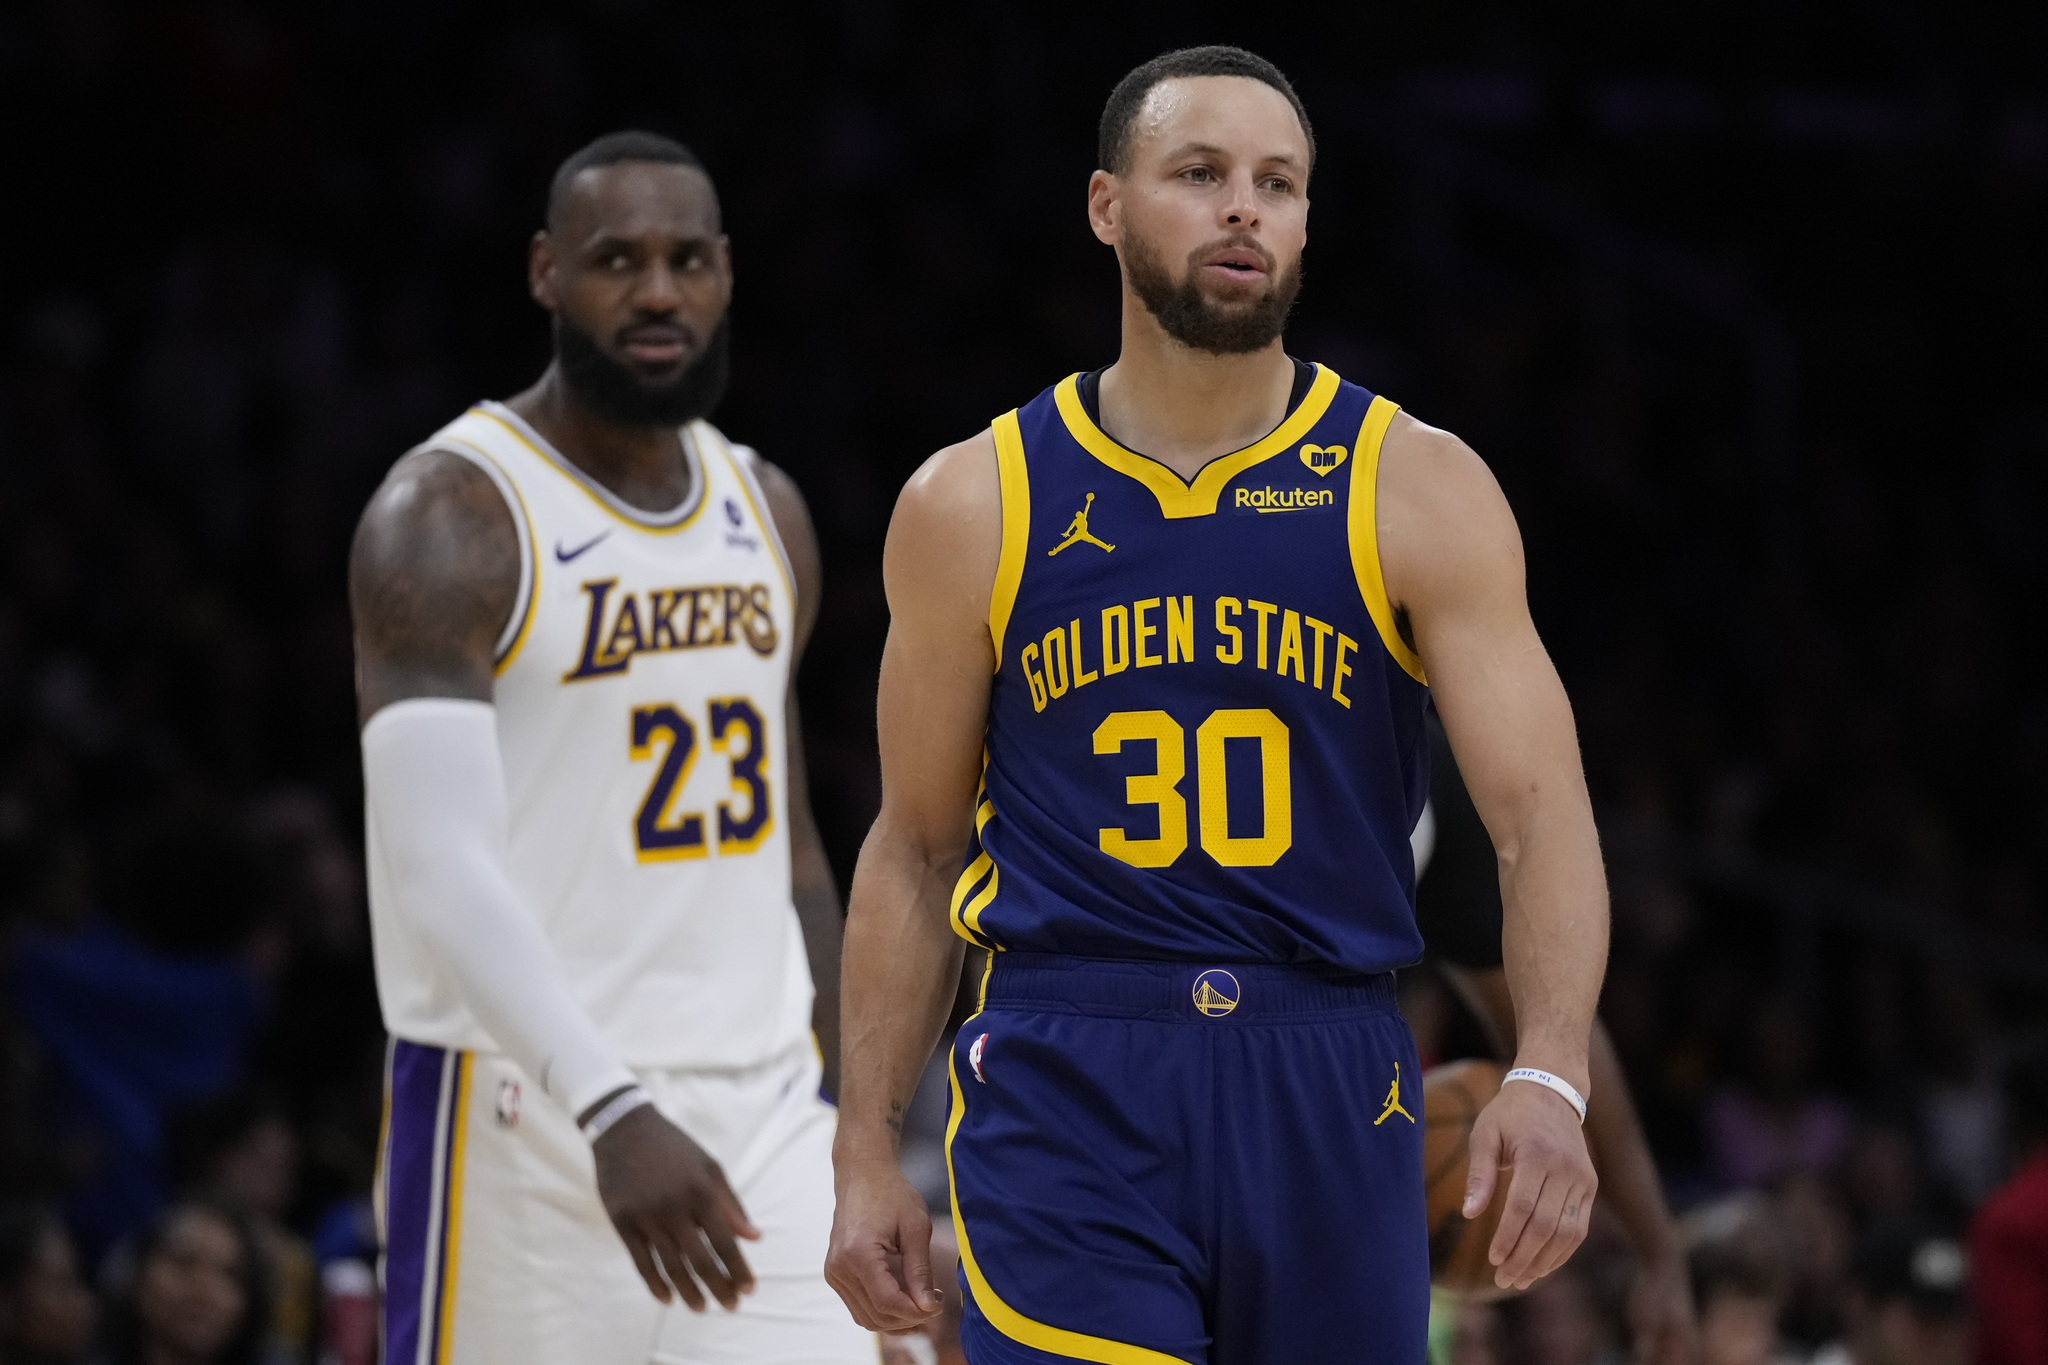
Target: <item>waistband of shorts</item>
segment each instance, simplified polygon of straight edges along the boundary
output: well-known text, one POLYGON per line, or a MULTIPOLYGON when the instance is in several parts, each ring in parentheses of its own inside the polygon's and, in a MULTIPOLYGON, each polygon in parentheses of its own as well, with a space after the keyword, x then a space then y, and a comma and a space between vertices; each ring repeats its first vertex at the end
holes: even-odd
POLYGON ((1050 1011, 1094 1016, 1211 1024, 1275 1023, 1390 1014, 1397 1009, 1394 972, 1364 974, 1275 964, 1179 962, 1096 959, 1032 952, 998 951, 988 975, 983 998, 984 1010, 1050 1011))

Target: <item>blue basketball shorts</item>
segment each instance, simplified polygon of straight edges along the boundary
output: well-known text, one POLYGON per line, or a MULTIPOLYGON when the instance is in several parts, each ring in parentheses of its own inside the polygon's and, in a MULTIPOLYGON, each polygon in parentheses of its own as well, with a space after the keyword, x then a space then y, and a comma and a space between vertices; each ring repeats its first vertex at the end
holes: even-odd
POLYGON ((1115 962, 1000 951, 986 981, 983 1009, 962 1027, 952 1051, 948 1150, 965 1306, 962 1340, 971 1365, 1032 1365, 1079 1360, 1125 1365, 1304 1365, 1418 1365, 1424 1354, 1430 1292, 1422 1167, 1421 1076, 1412 1040, 1395 1004, 1392 975, 1334 977, 1270 965, 1115 962))

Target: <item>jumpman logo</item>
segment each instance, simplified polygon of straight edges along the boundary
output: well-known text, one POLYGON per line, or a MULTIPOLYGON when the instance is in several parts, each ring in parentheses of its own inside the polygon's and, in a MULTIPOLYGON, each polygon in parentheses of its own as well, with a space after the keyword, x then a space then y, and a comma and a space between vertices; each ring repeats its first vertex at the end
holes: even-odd
POLYGON ((1385 1107, 1373 1125, 1378 1126, 1393 1114, 1398 1113, 1414 1124, 1414 1117, 1400 1104, 1400 1076, 1399 1065, 1397 1061, 1393 1081, 1385 1102, 1385 1107))
POLYGON ((1077 512, 1064 534, 1064 539, 1047 553, 1052 556, 1077 543, 1084 542, 1097 546, 1107 552, 1113 551, 1115 547, 1093 536, 1088 530, 1088 513, 1095 496, 1092 492, 1087 493, 1083 509, 1077 512))

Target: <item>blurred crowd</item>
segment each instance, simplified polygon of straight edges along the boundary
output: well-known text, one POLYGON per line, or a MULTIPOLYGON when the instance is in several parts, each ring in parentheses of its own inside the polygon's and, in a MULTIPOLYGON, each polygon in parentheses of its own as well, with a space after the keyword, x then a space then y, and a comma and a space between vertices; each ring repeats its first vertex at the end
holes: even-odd
MULTIPOLYGON (((2048 713, 2038 615, 2048 563, 2048 345, 2048 44, 2038 22, 1837 3, 1674 11, 1386 8, 1267 35, 1204 3, 1004 6, 932 16, 898 0, 842 0, 761 32, 741 14, 613 0, 575 8, 345 0, 309 9, 241 0, 40 0, 0 10, 11 270, 0 299, 0 1360, 364 1361, 382 1041, 368 959, 345 561, 353 520, 388 463, 476 398, 516 391, 546 362, 546 327, 523 293, 523 253, 551 167, 599 130, 644 124, 690 141, 719 180, 738 264, 733 392, 717 420, 796 476, 820 524, 829 588, 801 682, 818 812, 842 878, 877 802, 871 706, 883 629, 878 550, 895 489, 922 458, 1066 373, 1114 358, 1115 275, 1080 213, 1100 99, 1125 68, 1167 46, 1225 38, 1259 47, 1295 76, 1319 128, 1308 282, 1289 344, 1466 437, 1496 470, 1523 524, 1536 617, 1573 695, 1612 862, 1616 942, 1604 1006, 1688 1242, 1720 1365, 1812 1357, 1833 1365, 1949 1358, 1872 1353, 1893 1305, 1932 1332, 1972 1330, 1972 1228, 2015 1174, 2010 1094, 2047 988, 2048 713)), ((1454 1313, 1458 1361, 1590 1365, 1625 1349, 1626 1251, 1610 1234, 1532 1295, 1454 1313)), ((1403 995, 1426 1056, 1484 1050, 1425 965, 1403 995)))

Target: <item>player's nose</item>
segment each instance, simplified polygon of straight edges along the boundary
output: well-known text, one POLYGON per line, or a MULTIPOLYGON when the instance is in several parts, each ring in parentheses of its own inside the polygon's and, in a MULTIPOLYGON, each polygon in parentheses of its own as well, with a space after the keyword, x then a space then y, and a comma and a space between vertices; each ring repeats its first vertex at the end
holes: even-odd
POLYGON ((1260 222, 1256 187, 1249 171, 1240 171, 1227 181, 1229 191, 1219 205, 1219 216, 1223 226, 1239 230, 1256 227, 1260 222))
POLYGON ((647 313, 668 313, 676 311, 682 304, 681 283, 676 273, 666 261, 657 260, 650 263, 637 277, 631 301, 637 310, 647 313))

